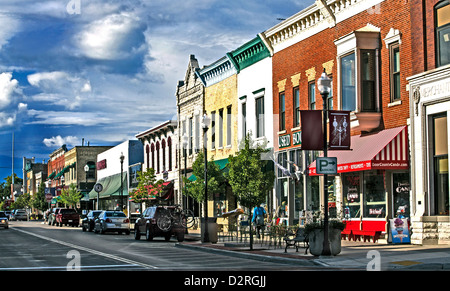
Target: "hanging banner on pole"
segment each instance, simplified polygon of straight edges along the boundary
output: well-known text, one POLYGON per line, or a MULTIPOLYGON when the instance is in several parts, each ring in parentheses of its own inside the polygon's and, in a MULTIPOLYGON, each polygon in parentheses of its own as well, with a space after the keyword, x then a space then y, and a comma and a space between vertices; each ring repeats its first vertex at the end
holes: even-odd
POLYGON ((301 132, 301 138, 302 144, 301 146, 302 150, 323 150, 323 141, 322 110, 300 110, 301 122, 302 131, 301 132))
POLYGON ((328 111, 329 129, 329 150, 350 150, 350 143, 351 137, 350 139, 351 134, 350 129, 350 111, 342 111, 331 110, 328 111))

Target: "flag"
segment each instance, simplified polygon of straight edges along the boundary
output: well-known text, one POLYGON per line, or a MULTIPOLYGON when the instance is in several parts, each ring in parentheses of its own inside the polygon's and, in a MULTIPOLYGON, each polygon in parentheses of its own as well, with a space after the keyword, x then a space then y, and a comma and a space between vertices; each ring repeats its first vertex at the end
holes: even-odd
POLYGON ((301 146, 302 150, 323 150, 323 136, 322 115, 322 111, 318 110, 300 110, 301 120, 301 124, 302 132, 301 130, 302 139, 301 137, 302 142, 301 146))

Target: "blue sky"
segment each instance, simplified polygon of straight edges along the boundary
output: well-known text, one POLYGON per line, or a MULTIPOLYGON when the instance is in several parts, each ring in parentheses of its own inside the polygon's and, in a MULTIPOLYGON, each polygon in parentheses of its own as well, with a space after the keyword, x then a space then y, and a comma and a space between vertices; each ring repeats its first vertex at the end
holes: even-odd
POLYGON ((183 80, 190 54, 195 54, 202 67, 213 62, 279 22, 278 18, 287 18, 315 2, 311 0, 270 1, 266 0, 230 1, 200 0, 114 0, 110 1, 90 0, 0 0, 0 102, 0 182, 11 173, 12 149, 12 132, 15 137, 15 172, 21 178, 22 157, 35 157, 37 162, 48 159, 50 153, 65 143, 69 148, 80 144, 83 138, 92 145, 115 145, 127 139, 135 139, 136 134, 169 119, 176 118, 175 92, 178 80, 183 80))

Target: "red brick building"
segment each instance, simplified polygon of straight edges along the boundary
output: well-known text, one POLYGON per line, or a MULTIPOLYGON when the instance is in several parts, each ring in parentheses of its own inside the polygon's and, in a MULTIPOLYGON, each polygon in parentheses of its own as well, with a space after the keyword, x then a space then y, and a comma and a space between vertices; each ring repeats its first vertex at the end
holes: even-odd
POLYGON ((448 131, 449 126, 448 119, 450 112, 450 1, 427 0, 423 1, 412 0, 411 5, 411 21, 412 33, 411 40, 413 60, 411 74, 407 79, 409 83, 410 107, 411 167, 411 224, 413 231, 411 238, 412 243, 423 244, 450 244, 449 201, 449 164, 448 155, 450 142, 448 131))
POLYGON ((389 218, 395 217, 398 207, 405 205, 409 211, 409 192, 396 193, 393 185, 409 183, 407 120, 409 116, 409 96, 406 79, 411 73, 411 30, 409 2, 403 0, 351 1, 338 0, 334 1, 319 1, 263 33, 273 49, 273 89, 274 139, 277 162, 290 170, 291 174, 296 171, 294 164, 300 166, 299 175, 286 176, 278 170, 277 187, 277 199, 281 209, 280 216, 286 216, 290 224, 301 221, 303 210, 320 210, 323 203, 323 177, 316 176, 314 160, 322 151, 301 151, 301 127, 299 110, 321 110, 323 106, 322 97, 317 88, 316 83, 324 69, 332 80, 332 91, 328 101, 329 109, 351 111, 350 118, 352 151, 329 151, 327 156, 335 156, 338 160, 338 175, 328 177, 330 215, 335 216, 342 212, 347 220, 358 221, 358 228, 371 227, 386 233, 389 218))

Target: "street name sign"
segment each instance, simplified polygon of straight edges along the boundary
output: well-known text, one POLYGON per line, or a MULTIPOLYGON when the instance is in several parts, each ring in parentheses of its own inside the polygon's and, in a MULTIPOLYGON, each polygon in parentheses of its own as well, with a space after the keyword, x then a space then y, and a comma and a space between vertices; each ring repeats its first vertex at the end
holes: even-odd
POLYGON ((319 174, 329 174, 333 175, 337 174, 337 158, 335 157, 318 157, 316 160, 316 173, 319 174))

